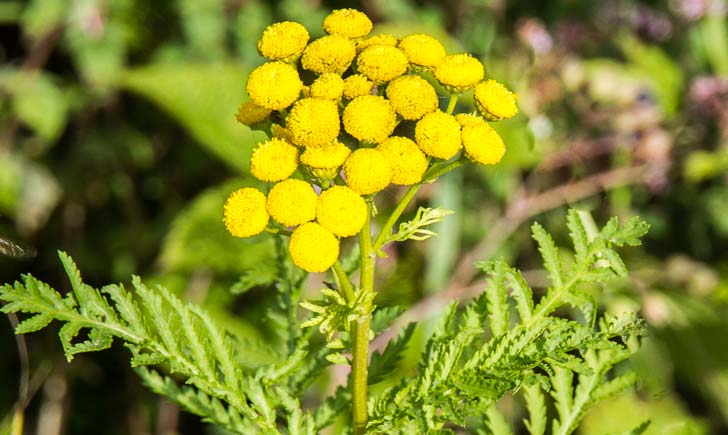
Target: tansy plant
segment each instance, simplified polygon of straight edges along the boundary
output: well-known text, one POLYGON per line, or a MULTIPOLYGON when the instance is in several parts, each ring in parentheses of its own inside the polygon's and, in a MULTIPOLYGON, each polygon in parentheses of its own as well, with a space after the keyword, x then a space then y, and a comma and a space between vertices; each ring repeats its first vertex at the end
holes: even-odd
MULTIPOLYGON (((503 141, 489 123, 516 115, 516 95, 494 80, 486 79, 482 62, 467 54, 448 54, 438 40, 425 34, 368 36, 373 23, 359 10, 334 10, 322 23, 327 35, 312 41, 302 24, 281 21, 268 27, 258 42, 258 51, 269 61, 251 71, 247 83, 248 100, 237 112, 239 122, 267 133, 270 138, 254 147, 250 164, 251 175, 271 185, 266 193, 248 186, 231 193, 224 207, 224 224, 234 237, 253 237, 267 230, 277 238, 279 273, 274 279, 280 302, 274 310, 287 345, 277 353, 277 363, 252 368, 243 357, 262 345, 233 339, 200 307, 183 301, 162 287, 151 289, 134 277, 132 293, 119 284, 97 290, 83 283, 70 257, 60 254, 74 290, 64 296, 31 276, 2 288, 3 311, 30 313, 15 331, 25 333, 41 329, 55 319, 64 323, 59 335, 69 361, 77 353, 108 348, 115 337, 131 350, 133 367, 151 389, 230 432, 244 434, 382 433, 386 434, 511 433, 512 428, 496 406, 506 394, 524 400, 523 425, 531 435, 573 433, 588 407, 635 384, 632 372, 611 370, 634 352, 642 327, 633 316, 598 316, 594 285, 628 273, 614 246, 637 245, 647 226, 637 218, 621 226, 613 218, 599 231, 588 214, 571 210, 567 221, 574 252, 559 251, 551 238, 538 223, 532 227, 551 285, 537 302, 523 275, 500 260, 477 265, 491 277, 482 296, 467 305, 450 304, 428 340, 416 373, 399 373, 396 369, 415 327, 411 325, 370 358, 369 343, 402 312, 393 308, 376 310, 375 267, 384 245, 434 236, 428 226, 441 220, 451 211, 421 207, 410 221, 399 221, 419 187, 464 164, 496 165, 506 153, 503 141), (348 383, 324 400, 303 406, 302 399, 314 381, 332 364, 351 366, 348 383), (387 217, 375 216, 375 195, 391 185, 410 186, 387 217), (320 292, 321 299, 301 301, 305 273, 331 273, 334 281, 320 292), (477 112, 454 114, 457 101, 463 92, 472 92, 477 112), (575 320, 553 315, 570 306, 575 320), (368 386, 384 382, 384 386, 369 395, 368 386), (342 255, 342 240, 353 238, 342 255)), ((240 281, 244 287, 266 281, 253 276, 240 281)))

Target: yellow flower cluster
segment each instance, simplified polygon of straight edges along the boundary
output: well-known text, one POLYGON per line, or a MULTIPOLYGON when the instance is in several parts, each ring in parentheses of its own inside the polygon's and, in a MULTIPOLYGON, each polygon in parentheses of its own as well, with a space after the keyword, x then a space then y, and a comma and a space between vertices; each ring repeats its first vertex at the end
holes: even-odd
POLYGON ((332 267, 339 257, 339 238, 357 235, 366 225, 373 195, 392 185, 414 185, 422 182, 429 169, 451 159, 465 159, 483 165, 498 164, 505 152, 505 143, 488 122, 509 118, 517 114, 517 97, 502 84, 487 78, 485 68, 479 59, 468 54, 448 54, 442 44, 430 35, 414 34, 399 38, 389 34, 369 35, 374 25, 365 14, 353 9, 339 9, 326 16, 322 26, 327 35, 311 41, 308 30, 301 24, 287 21, 274 24, 265 29, 257 45, 259 53, 268 61, 250 72, 246 86, 249 100, 241 106, 235 116, 240 123, 267 133, 269 139, 255 146, 250 159, 250 173, 259 180, 273 184, 267 194, 253 188, 241 188, 229 197, 224 208, 224 225, 235 237, 251 237, 271 226, 273 232, 290 231, 289 252, 294 263, 308 272, 323 272, 332 267), (472 90, 476 112, 454 114, 456 95, 472 90), (451 101, 446 110, 440 103, 448 100, 448 93, 451 101))

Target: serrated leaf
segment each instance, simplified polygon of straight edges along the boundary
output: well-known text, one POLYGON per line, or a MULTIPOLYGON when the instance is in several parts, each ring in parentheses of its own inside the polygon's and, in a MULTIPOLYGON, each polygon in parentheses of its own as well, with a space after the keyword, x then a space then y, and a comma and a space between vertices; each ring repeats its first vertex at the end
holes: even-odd
POLYGON ((570 209, 567 214, 567 226, 569 230, 569 234, 574 246, 577 262, 585 261, 589 243, 589 238, 584 224, 578 211, 574 209, 570 209))
POLYGON ((547 409, 544 395, 541 389, 538 385, 531 385, 523 387, 524 396, 529 417, 528 420, 524 419, 524 423, 530 434, 531 435, 542 435, 545 433, 547 422, 547 409))
POLYGON ((416 323, 410 323, 399 335, 396 339, 391 340, 382 352, 376 352, 372 354, 368 372, 368 384, 372 385, 381 382, 390 376, 397 368, 398 363, 402 360, 403 354, 416 327, 416 323))
POLYGON ((641 238, 648 232, 650 227, 648 223, 638 217, 633 217, 625 224, 620 227, 608 238, 609 242, 617 246, 629 245, 630 246, 637 246, 641 245, 641 238))
POLYGON ((387 307, 382 307, 376 310, 373 314, 370 329, 377 335, 389 327, 394 320, 405 311, 403 307, 399 306, 391 306, 387 307))
POLYGON ((619 277, 626 277, 628 273, 627 267, 626 266, 619 255, 611 249, 604 249, 600 251, 601 258, 607 261, 610 267, 615 273, 619 277))
POLYGON ((544 263, 544 266, 554 287, 559 287, 563 286, 563 275, 562 268, 558 253, 558 250, 552 238, 539 223, 534 223, 532 226, 532 236, 537 243, 544 263))
POLYGON ((37 331, 46 327, 54 318, 51 314, 43 313, 31 317, 24 320, 16 326, 15 331, 16 334, 24 334, 37 331))
POLYGON ((455 211, 438 208, 430 208, 420 207, 414 217, 409 221, 400 223, 399 228, 397 232, 388 236, 385 240, 382 245, 392 242, 401 242, 407 240, 412 240, 423 241, 437 234, 432 231, 425 228, 426 227, 441 222, 446 216, 454 213, 455 211))
POLYGON ((505 283, 508 267, 504 261, 497 261, 495 265, 491 278, 486 288, 485 292, 487 299, 487 306, 489 317, 490 330, 494 337, 499 337, 506 333, 509 327, 509 320, 510 308, 507 302, 507 292, 505 283))
POLYGON ((348 365, 350 364, 350 363, 346 356, 340 353, 333 353, 326 355, 325 359, 333 364, 348 365))
POLYGON ((487 418, 486 423, 491 434, 496 435, 512 435, 513 433, 505 417, 495 406, 491 406, 486 413, 487 418))
POLYGON ((638 379, 636 373, 632 372, 628 372, 599 386, 591 395, 591 400, 594 402, 598 402, 618 395, 631 388, 636 384, 638 379))

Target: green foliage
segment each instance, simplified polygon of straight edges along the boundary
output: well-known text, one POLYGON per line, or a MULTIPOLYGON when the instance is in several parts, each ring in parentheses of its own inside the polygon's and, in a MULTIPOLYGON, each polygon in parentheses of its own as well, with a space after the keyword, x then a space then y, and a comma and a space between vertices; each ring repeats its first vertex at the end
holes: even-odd
POLYGON ((252 145, 260 140, 262 136, 237 123, 234 117, 240 98, 237 90, 241 90, 247 71, 246 67, 233 63, 206 64, 188 63, 169 63, 128 70, 124 75, 121 83, 123 87, 152 101, 170 114, 178 121, 211 153, 237 172, 246 173, 252 145))
MULTIPOLYGON (((461 308, 453 301, 428 340, 416 374, 403 377, 399 383, 370 398, 369 433, 454 433, 449 425, 468 427, 468 419, 479 417, 488 433, 510 435, 513 430, 495 405, 507 393, 523 393, 528 417, 523 424, 532 435, 574 433, 589 407, 633 387, 637 377, 630 371, 614 374, 613 368, 632 355, 643 324, 632 315, 595 317, 595 304, 580 288, 626 274, 626 269, 614 247, 638 244, 648 227, 637 218, 621 225, 613 218, 599 231, 591 227, 591 216, 571 209, 567 220, 574 248, 573 262, 568 268, 552 237, 537 223, 532 229, 552 285, 545 296, 535 303, 532 291, 521 274, 502 260, 481 264, 491 277, 483 296, 461 308), (572 305, 584 315, 585 323, 552 315, 564 305, 572 305), (547 392, 552 397, 556 415, 547 415, 547 392), (514 304, 517 320, 509 315, 514 304)), ((29 314, 16 328, 16 333, 36 332, 55 320, 61 321, 60 339, 69 362, 76 354, 107 349, 116 338, 131 351, 131 364, 151 391, 164 396, 211 423, 235 433, 313 434, 329 425, 351 405, 351 390, 341 387, 313 413, 303 409, 298 398, 330 363, 348 364, 348 359, 336 350, 346 347, 354 322, 373 313, 372 293, 355 289, 353 301, 348 302, 334 289, 322 289, 323 301, 299 303, 314 314, 299 327, 318 326, 329 342, 326 346, 313 345, 311 330, 303 334, 293 332, 299 282, 281 262, 277 284, 280 304, 269 315, 280 319, 289 348, 273 363, 248 372, 238 365, 239 354, 261 345, 239 341, 219 328, 207 312, 195 304, 185 303, 163 287, 149 288, 135 276, 131 293, 121 285, 109 285, 98 290, 84 283, 73 261, 64 253, 59 254, 73 289, 65 296, 29 275, 0 291, 3 312, 29 314)), ((368 384, 376 384, 395 376, 416 325, 411 324, 370 361, 368 384)), ((374 331, 383 331, 402 310, 391 308, 374 315, 374 331)))
POLYGON ((313 434, 313 416, 302 410, 298 401, 287 386, 292 372, 302 365, 307 352, 303 347, 292 353, 290 357, 251 374, 243 373, 236 362, 236 353, 245 348, 218 327, 205 311, 193 304, 185 303, 163 287, 149 289, 138 277, 133 279, 134 294, 119 285, 110 285, 98 290, 82 282, 80 274, 69 256, 61 252, 60 257, 73 289, 64 297, 52 288, 29 275, 23 276, 23 282, 3 286, 0 299, 7 303, 1 308, 4 313, 21 312, 31 314, 17 326, 17 334, 38 331, 55 319, 63 323, 59 334, 66 356, 70 362, 77 353, 102 350, 110 347, 114 338, 119 339, 132 352, 131 364, 150 388, 210 422, 236 433, 313 434), (183 378, 185 385, 179 385, 172 375, 183 378), (280 427, 279 419, 287 423, 280 427))
POLYGON ((242 274, 240 290, 256 283, 248 283, 250 274, 254 273, 259 284, 263 284, 264 278, 276 272, 272 238, 266 235, 253 239, 232 238, 223 225, 221 210, 226 198, 234 191, 245 185, 247 180, 231 180, 220 185, 206 189, 190 202, 185 209, 180 212, 172 222, 163 244, 160 256, 161 263, 167 272, 189 272, 203 268, 222 274, 242 274), (242 249, 245 253, 244 257, 239 254, 242 249))
POLYGON ((623 263, 612 247, 637 244, 647 230, 646 223, 634 218, 621 226, 612 218, 590 241, 583 219, 576 210, 570 210, 568 220, 575 252, 573 266, 567 268, 551 236, 538 224, 533 225, 533 235, 538 244, 552 284, 547 293, 534 307, 532 292, 519 272, 505 264, 502 260, 480 265, 492 275, 488 287, 482 297, 459 310, 453 303, 429 340, 421 360, 418 374, 407 378, 372 401, 373 414, 368 427, 375 433, 408 433, 404 428, 414 428, 419 433, 441 430, 446 422, 465 426, 467 417, 485 416, 492 433, 507 433, 492 406, 509 391, 525 389, 530 415, 527 426, 535 434, 543 433, 547 425, 543 394, 534 390, 541 385, 552 389, 559 417, 551 423, 554 433, 572 433, 586 410, 598 401, 616 394, 633 385, 635 378, 632 373, 609 379, 611 369, 634 351, 627 345, 642 332, 642 324, 632 316, 601 318, 597 329, 592 322, 581 323, 551 315, 563 305, 574 305, 592 320, 596 311, 593 301, 580 290, 581 286, 624 275, 623 263), (511 321, 509 299, 515 303, 519 317, 517 322, 511 321), (576 375, 577 387, 572 391, 571 380, 576 375), (488 312, 487 320, 481 313, 484 305, 488 312), (490 337, 483 333, 488 328, 490 337))
POLYGON ((400 224, 398 231, 388 236, 383 243, 384 244, 391 242, 400 242, 408 240, 415 240, 419 241, 428 239, 438 234, 426 228, 427 227, 442 221, 446 216, 454 213, 453 211, 439 208, 430 208, 420 207, 415 215, 411 220, 400 224))
POLYGON ((33 130, 36 134, 44 140, 51 143, 56 140, 61 133, 66 123, 71 103, 71 93, 58 86, 57 79, 49 74, 31 74, 11 69, 4 69, 0 73, 0 91, 11 96, 13 112, 18 119, 33 130))

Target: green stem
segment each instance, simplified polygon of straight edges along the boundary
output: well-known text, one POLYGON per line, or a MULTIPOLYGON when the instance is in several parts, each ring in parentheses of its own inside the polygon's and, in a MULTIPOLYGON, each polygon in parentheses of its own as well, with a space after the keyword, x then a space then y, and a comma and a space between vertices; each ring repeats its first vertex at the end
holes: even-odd
POLYGON ((372 245, 371 232, 372 199, 367 199, 367 211, 365 223, 359 235, 361 265, 360 278, 360 286, 362 290, 369 291, 373 291, 373 285, 375 262, 375 252, 372 245))
MULTIPOLYGON (((353 329, 352 370, 353 422, 355 435, 365 434, 368 416, 367 409, 368 351, 371 316, 367 314, 358 318, 353 329)), ((360 278, 360 287, 362 292, 373 292, 374 276, 376 257, 372 246, 371 231, 372 202, 370 198, 367 202, 367 213, 365 223, 359 235, 361 265, 360 278)), ((362 307, 363 312, 368 312, 370 307, 362 307)))
POLYGON ((362 435, 366 433, 366 427, 368 416, 367 408, 368 356, 369 333, 371 318, 370 314, 358 318, 354 326, 353 335, 353 353, 352 368, 353 390, 353 411, 354 431, 355 435, 362 435))
POLYGON ((373 248, 374 252, 378 252, 386 239, 391 233, 392 228, 397 221, 401 216, 408 204, 412 200, 422 184, 415 184, 410 187, 387 219, 373 244, 373 248))
POLYGON ((446 111, 447 114, 452 114, 459 98, 459 94, 450 94, 450 97, 446 111))
POLYGON ((446 162, 436 163, 423 175, 423 179, 420 183, 410 186, 410 187, 387 219, 373 244, 373 249, 376 254, 385 242, 387 238, 391 233, 393 227, 422 185, 432 181, 444 174, 466 163, 465 159, 459 159, 448 163, 446 162))
POLYGON ((332 269, 338 280, 340 288, 343 292, 343 296, 347 302, 351 302, 355 300, 355 293, 352 284, 342 266, 340 262, 336 261, 333 266, 332 269))
POLYGON ((463 165, 467 163, 467 158, 462 157, 450 162, 442 162, 440 165, 436 164, 431 167, 423 176, 423 181, 419 184, 425 183, 429 183, 434 181, 438 178, 446 173, 463 165))

